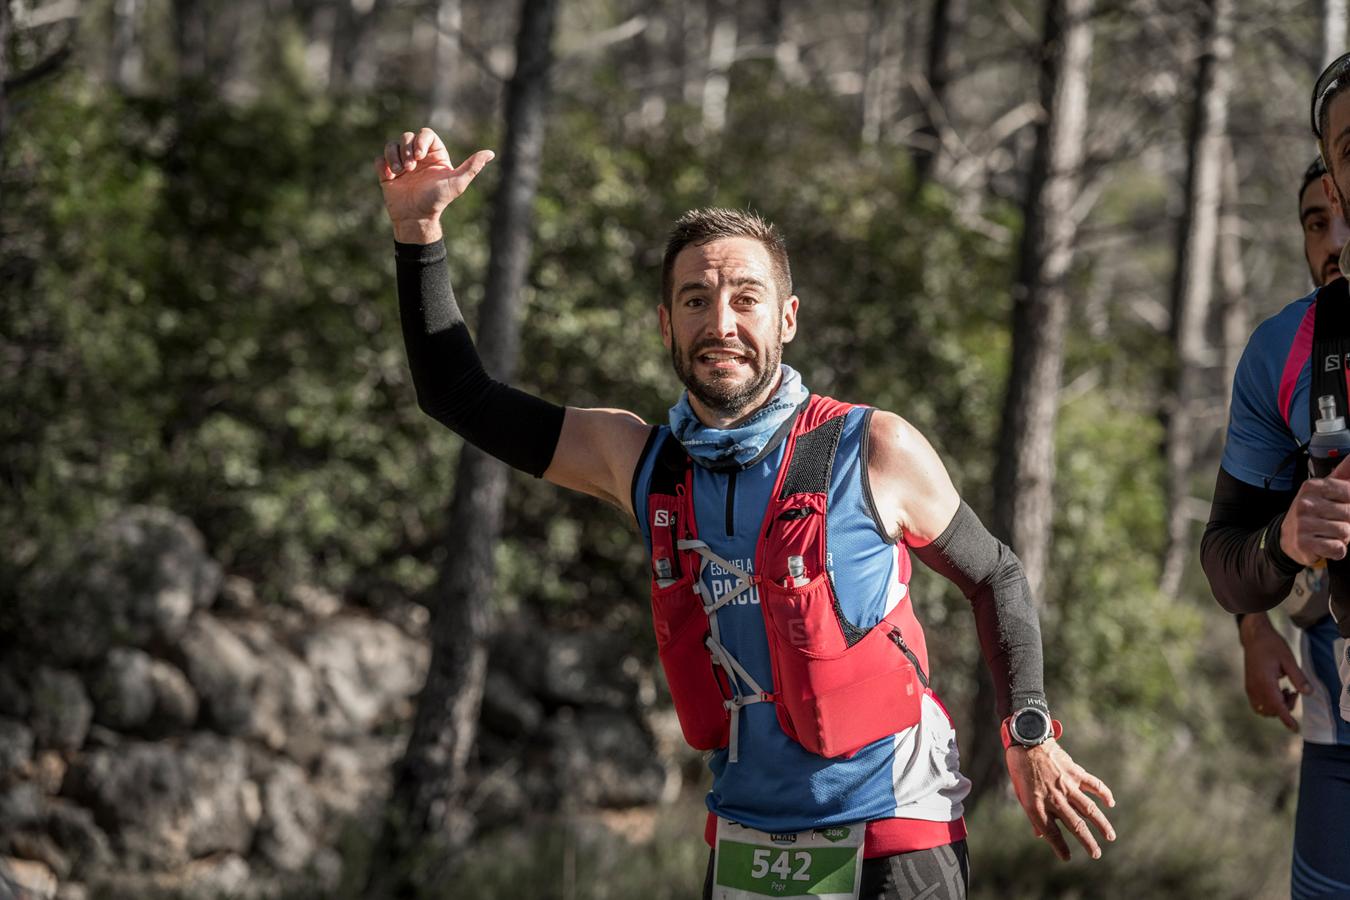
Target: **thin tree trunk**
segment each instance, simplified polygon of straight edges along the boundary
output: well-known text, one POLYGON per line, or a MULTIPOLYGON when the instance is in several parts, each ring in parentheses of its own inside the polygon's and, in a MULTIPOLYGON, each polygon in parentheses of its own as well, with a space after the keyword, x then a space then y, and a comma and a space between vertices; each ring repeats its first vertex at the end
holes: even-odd
MULTIPOLYGON (((368 67, 362 66, 366 38, 372 24, 383 11, 385 0, 373 0, 365 11, 357 10, 353 0, 338 0, 331 50, 328 86, 333 91, 344 91, 354 86, 355 82, 365 81, 369 75, 368 67)), ((362 84, 357 86, 369 87, 362 84)))
POLYGON ((172 0, 174 30, 173 35, 179 81, 195 81, 205 77, 207 70, 207 15, 203 5, 205 0, 172 0))
POLYGON ((773 56, 775 67, 786 84, 799 85, 807 80, 801 61, 801 48, 794 38, 789 23, 789 0, 769 0, 768 19, 768 44, 773 47, 773 56))
POLYGON ((730 82, 730 70, 736 58, 738 35, 737 11, 735 4, 726 0, 711 0, 712 24, 708 46, 706 76, 704 80, 701 102, 703 128, 711 134, 718 134, 725 128, 730 82))
POLYGON ((1323 0, 1322 9, 1322 66, 1324 67, 1337 57, 1346 51, 1347 17, 1347 9, 1346 0, 1323 0))
MULTIPOLYGON (((474 747, 485 677, 491 601, 495 584, 494 550, 499 538, 507 475, 505 467, 473 447, 464 446, 458 467, 447 532, 447 561, 441 573, 432 620, 432 656, 427 682, 419 697, 414 726, 405 754, 395 769, 393 792, 367 892, 375 896, 393 895, 415 884, 434 884, 473 829, 472 813, 464 809, 467 765, 474 747)), ((499 188, 493 200, 488 271, 478 330, 478 349, 486 367, 499 378, 510 382, 516 367, 519 339, 518 311, 532 245, 532 209, 540 174, 557 0, 523 0, 516 49, 517 67, 508 85, 499 188)))
POLYGON ((5 83, 10 76, 9 48, 12 25, 11 0, 0 0, 0 164, 4 159, 3 150, 8 127, 8 100, 5 83))
POLYGON ((110 58, 110 80, 117 89, 123 92, 135 92, 142 86, 143 56, 140 33, 141 5, 140 0, 115 0, 113 7, 113 19, 110 58))
POLYGON ((888 7, 886 0, 872 0, 869 13, 869 25, 864 40, 863 67, 863 87, 861 97, 861 139, 864 144, 875 144, 880 137, 885 110, 886 64, 887 11, 888 7))
MULTIPOLYGON (((1088 86, 1092 53, 1092 0, 1048 0, 1040 56, 1040 92, 1042 109, 1024 204, 1024 224, 1016 282, 1013 286, 1012 362, 1002 416, 999 465, 995 468, 993 530, 1020 555, 1034 597, 1044 590, 1053 513, 1054 441, 1060 387, 1067 301, 1065 280, 1071 266, 1077 226, 1072 210, 1077 192, 1087 119, 1088 86)), ((973 806, 1000 775, 1001 746, 993 717, 994 697, 988 673, 981 662, 977 676, 976 723, 967 745, 972 792, 968 803, 973 806)))
POLYGON ((460 33, 462 26, 462 0, 438 0, 436 11, 436 30, 430 74, 431 78, 430 108, 429 123, 443 134, 450 134, 455 122, 454 99, 455 76, 460 50, 460 33))
POLYGON ((1212 299, 1212 287, 1218 239, 1218 219, 1229 88, 1229 62, 1232 52, 1233 0, 1207 0, 1204 49, 1198 67, 1189 147, 1185 206, 1172 292, 1172 341, 1175 355, 1172 381, 1164 413, 1166 421, 1165 456, 1168 478, 1168 524, 1159 589, 1173 595, 1179 588, 1190 545, 1189 489, 1196 444, 1195 412, 1203 370, 1209 354, 1206 331, 1212 299))
POLYGON ((1220 394, 1226 407, 1226 398, 1230 396, 1236 367, 1250 330, 1250 303, 1247 294, 1247 282, 1241 252, 1242 221, 1239 211, 1240 185, 1232 140, 1225 138, 1223 168, 1223 201, 1220 218, 1218 255, 1219 279, 1223 294, 1219 304, 1220 328, 1222 343, 1222 386, 1220 394))
POLYGON ((931 177, 940 153, 948 119, 946 111, 947 90, 950 78, 951 39, 954 21, 959 18, 959 0, 933 0, 930 31, 923 84, 917 92, 922 123, 917 132, 912 157, 915 169, 915 183, 918 188, 931 177))
POLYGON ((678 5, 678 65, 681 75, 683 101, 691 107, 701 108, 706 88, 709 37, 705 4, 696 2, 687 2, 678 5))

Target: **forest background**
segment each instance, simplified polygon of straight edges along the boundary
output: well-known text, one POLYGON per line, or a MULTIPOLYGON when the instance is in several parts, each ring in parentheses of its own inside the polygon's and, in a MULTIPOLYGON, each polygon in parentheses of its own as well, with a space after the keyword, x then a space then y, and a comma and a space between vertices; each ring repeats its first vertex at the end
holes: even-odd
MULTIPOLYGON (((754 206, 789 236, 802 330, 785 355, 814 391, 892 409, 916 424, 939 449, 964 497, 1023 557, 1038 590, 1049 695, 1074 756, 1115 788, 1119 839, 1100 862, 1059 864, 1035 840, 999 774, 972 618, 955 588, 921 570, 912 591, 980 799, 970 815, 976 896, 1279 896, 1286 891, 1298 744, 1280 725, 1247 709, 1236 628, 1213 600, 1195 557, 1223 438, 1231 370, 1253 325, 1310 288, 1295 210, 1300 176, 1314 155, 1306 108, 1315 73, 1346 44, 1346 5, 1330 0, 954 0, 478 2, 474 0, 0 0, 0 641, 14 660, 72 611, 45 584, 77 558, 90 527, 133 505, 163 506, 192 520, 226 573, 249 580, 265 604, 312 583, 378 615, 393 595, 431 610, 432 673, 396 798, 426 830, 483 772, 474 733, 489 634, 522 616, 564 629, 602 629, 647 670, 654 666, 641 541, 615 511, 518 474, 493 473, 417 410, 402 351, 394 293, 391 237, 370 165, 386 140, 426 123, 440 130, 456 161, 483 146, 503 154, 447 215, 447 244, 461 305, 494 336, 485 354, 522 387, 562 403, 625 407, 659 423, 679 392, 655 326, 663 234, 678 212, 700 205, 754 206), (417 747, 442 770, 415 779, 417 747)), ((509 896, 688 896, 702 880, 702 783, 654 814, 661 824, 641 854, 578 856, 565 816, 461 828, 444 850, 452 870, 509 896)), ((397 841, 353 853, 344 884, 357 885, 397 841)))

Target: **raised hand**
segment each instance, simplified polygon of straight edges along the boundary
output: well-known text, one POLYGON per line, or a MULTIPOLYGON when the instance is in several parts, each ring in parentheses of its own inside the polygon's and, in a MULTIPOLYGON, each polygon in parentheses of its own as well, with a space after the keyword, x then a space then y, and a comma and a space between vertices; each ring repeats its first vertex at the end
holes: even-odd
POLYGON ((428 243, 441 239, 440 217, 446 207, 463 193, 471 182, 495 156, 491 150, 479 150, 455 167, 442 140, 428 127, 416 133, 408 132, 386 144, 383 155, 375 160, 375 169, 381 185, 387 212, 394 227, 396 240, 410 243, 428 243))
POLYGON ((1062 861, 1070 858, 1069 846, 1058 828, 1061 822, 1095 860, 1101 857, 1101 849, 1088 824, 1092 823, 1107 841, 1115 841, 1116 834, 1106 816, 1088 794, 1093 794, 1111 807, 1115 806, 1112 792, 1103 782, 1082 768, 1053 739, 1030 749, 1015 745, 1005 750, 1005 760, 1015 792, 1037 836, 1045 838, 1062 861))

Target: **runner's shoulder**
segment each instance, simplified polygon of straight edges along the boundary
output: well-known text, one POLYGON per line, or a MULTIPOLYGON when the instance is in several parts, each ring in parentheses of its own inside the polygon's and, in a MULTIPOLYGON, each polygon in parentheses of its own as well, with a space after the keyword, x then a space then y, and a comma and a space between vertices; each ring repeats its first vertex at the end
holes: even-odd
POLYGON ((1289 303, 1276 313, 1263 320, 1253 332, 1243 353, 1242 366, 1258 365, 1278 371, 1282 369, 1300 330, 1312 308, 1316 295, 1316 290, 1289 303))
POLYGON ((1316 289, 1306 295, 1290 302, 1277 312, 1261 322, 1254 331, 1249 341, 1249 346, 1268 347, 1287 351, 1294 338, 1312 307, 1316 297, 1316 289))

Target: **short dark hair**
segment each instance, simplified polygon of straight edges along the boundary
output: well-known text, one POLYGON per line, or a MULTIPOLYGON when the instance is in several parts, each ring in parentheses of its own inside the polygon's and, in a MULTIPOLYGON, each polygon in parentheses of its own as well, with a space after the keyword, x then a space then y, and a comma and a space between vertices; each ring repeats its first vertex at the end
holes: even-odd
POLYGON ((1320 155, 1317 155, 1312 161, 1305 171, 1303 175, 1296 199, 1299 206, 1300 216, 1302 212, 1302 197, 1307 188, 1315 181, 1320 181, 1322 175, 1326 174, 1326 168, 1320 155))
POLYGON ((664 254, 662 270, 661 301, 669 310, 673 299, 673 267, 675 259, 684 248, 691 245, 699 246, 723 238, 743 237, 759 241, 769 254, 774 281, 782 302, 793 293, 785 239, 775 226, 750 210, 735 210, 723 208, 702 208, 687 211, 676 220, 669 235, 664 254))

